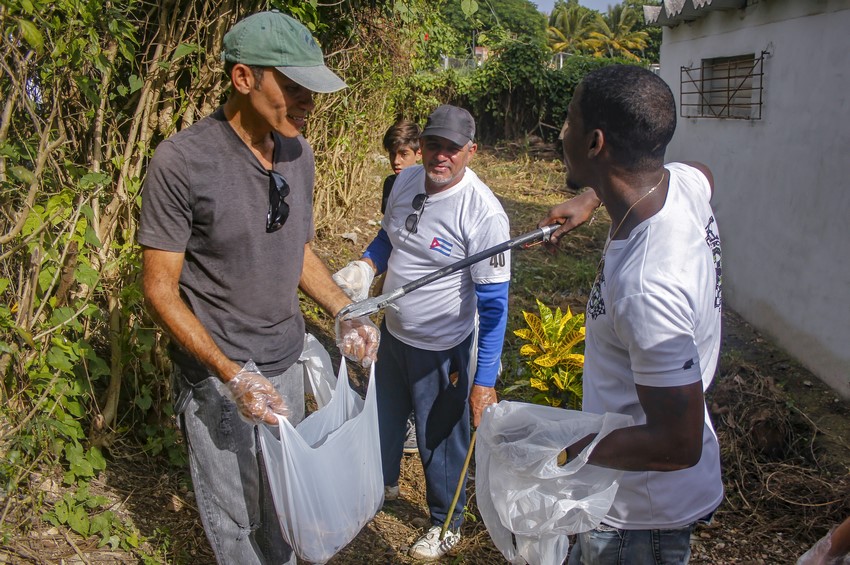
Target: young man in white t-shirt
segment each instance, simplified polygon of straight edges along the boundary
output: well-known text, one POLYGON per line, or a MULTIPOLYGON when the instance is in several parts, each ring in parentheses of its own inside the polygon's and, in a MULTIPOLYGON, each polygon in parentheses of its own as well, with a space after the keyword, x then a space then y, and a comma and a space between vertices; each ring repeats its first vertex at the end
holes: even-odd
MULTIPOLYGON (((426 479, 426 495, 432 526, 411 548, 410 556, 431 561, 442 556, 458 542, 465 503, 465 488, 454 506, 450 507, 470 442, 469 415, 476 427, 485 407, 498 401, 494 390, 507 320, 507 304, 510 275, 510 252, 505 252, 432 282, 400 298, 393 308, 386 309, 376 370, 379 423, 386 500, 397 498, 405 419, 413 408, 418 447, 426 479), (453 517, 444 539, 439 539, 441 527, 449 515, 453 517), (474 345, 478 351, 472 360, 474 345)), ((385 293, 509 239, 509 219, 493 193, 467 166, 476 150, 474 120, 466 110, 443 104, 429 116, 421 137, 422 165, 409 167, 399 173, 388 201, 381 229, 361 259, 378 275, 386 270, 385 293)))
MULTIPOLYGON (((588 303, 584 379, 583 410, 595 413, 615 412, 632 415, 636 425, 611 432, 588 454, 590 464, 625 470, 612 507, 598 528, 580 535, 569 556, 569 564, 684 564, 689 560, 689 536, 696 522, 710 517, 723 498, 718 442, 702 396, 714 377, 719 352, 721 313, 721 251, 717 226, 710 204, 714 179, 706 166, 698 163, 664 163, 664 153, 676 127, 676 108, 671 90, 659 77, 639 67, 615 65, 589 73, 576 90, 569 108, 563 147, 571 188, 589 187, 593 189, 552 209, 540 224, 562 223, 552 242, 587 219, 600 202, 606 206, 613 223, 588 303)), ((594 439, 590 436, 566 447, 557 461, 562 465, 576 456, 594 439)))

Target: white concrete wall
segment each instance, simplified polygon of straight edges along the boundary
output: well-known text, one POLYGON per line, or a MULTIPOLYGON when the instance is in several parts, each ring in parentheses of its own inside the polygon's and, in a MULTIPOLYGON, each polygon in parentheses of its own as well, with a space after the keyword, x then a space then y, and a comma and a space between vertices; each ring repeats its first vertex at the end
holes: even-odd
POLYGON ((680 67, 699 67, 702 59, 769 52, 764 64, 762 120, 681 118, 666 160, 696 160, 708 164, 715 176, 714 205, 723 244, 723 288, 725 303, 770 337, 845 398, 850 398, 850 0, 754 0, 746 9, 711 13, 698 20, 662 30, 661 73, 679 102, 680 67))

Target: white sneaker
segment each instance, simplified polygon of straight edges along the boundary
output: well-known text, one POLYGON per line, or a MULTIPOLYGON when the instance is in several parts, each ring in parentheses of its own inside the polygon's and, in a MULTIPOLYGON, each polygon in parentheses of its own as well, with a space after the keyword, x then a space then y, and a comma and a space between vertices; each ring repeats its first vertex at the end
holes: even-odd
POLYGON ((443 540, 439 539, 442 528, 439 526, 432 526, 424 536, 414 543, 409 552, 410 556, 417 559, 428 561, 439 559, 455 546, 459 541, 461 536, 459 531, 455 531, 447 530, 443 540))
POLYGON ((399 486, 398 485, 394 486, 384 486, 384 502, 390 502, 398 500, 399 496, 399 486))

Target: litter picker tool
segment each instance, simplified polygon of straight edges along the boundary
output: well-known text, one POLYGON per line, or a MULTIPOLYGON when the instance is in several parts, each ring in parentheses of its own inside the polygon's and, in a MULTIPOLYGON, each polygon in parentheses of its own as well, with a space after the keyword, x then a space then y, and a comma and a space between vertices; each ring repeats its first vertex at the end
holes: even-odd
POLYGON ((510 249, 518 247, 527 248, 547 240, 554 231, 559 228, 560 224, 551 224, 534 230, 477 253, 406 284, 392 291, 378 296, 365 299, 348 305, 339 312, 338 317, 341 321, 371 315, 378 312, 408 293, 436 280, 444 277, 468 266, 510 249))

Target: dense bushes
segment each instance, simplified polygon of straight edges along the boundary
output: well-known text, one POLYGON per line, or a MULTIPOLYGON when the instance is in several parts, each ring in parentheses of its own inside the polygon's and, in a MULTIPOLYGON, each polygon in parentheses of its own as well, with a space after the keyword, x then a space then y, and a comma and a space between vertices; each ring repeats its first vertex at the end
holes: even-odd
POLYGON ((473 76, 465 92, 465 101, 477 116, 481 139, 487 142, 494 142, 499 139, 518 140, 530 135, 537 135, 551 142, 556 138, 566 117, 566 112, 574 90, 585 74, 596 68, 625 61, 579 55, 570 57, 565 60, 563 68, 557 69, 551 65, 551 53, 539 46, 518 44, 508 46, 498 57, 489 60, 473 76))
POLYGON ((396 104, 405 109, 408 116, 423 122, 431 108, 440 103, 450 103, 466 107, 476 117, 478 139, 486 143, 494 143, 500 140, 519 140, 533 134, 549 141, 555 140, 566 117, 567 108, 575 88, 587 72, 611 64, 635 64, 624 60, 578 55, 567 58, 560 69, 553 67, 551 53, 543 46, 512 41, 507 43, 497 53, 471 72, 463 73, 439 70, 415 74, 406 80, 407 92, 399 95, 396 104))
MULTIPOLYGON (((13 0, 0 9, 4 63, 0 70, 0 425, 0 541, 21 536, 41 517, 85 535, 100 535, 103 542, 135 549, 137 542, 131 526, 117 521, 86 488, 90 481, 107 466, 118 445, 181 465, 183 454, 170 418, 169 369, 163 337, 144 311, 139 285, 140 259, 135 237, 141 188, 147 162, 158 142, 211 112, 222 101, 226 87, 219 56, 222 37, 236 18, 267 6, 263 3, 220 0, 201 4, 184 0, 156 4, 13 0), (41 486, 58 482, 69 496, 41 486)), ((317 154, 316 220, 319 230, 327 226, 357 198, 357 191, 374 191, 373 184, 362 180, 384 126, 394 114, 393 93, 411 67, 407 32, 388 33, 401 27, 391 10, 382 11, 380 2, 336 4, 335 13, 320 13, 315 3, 287 0, 274 3, 304 19, 322 40, 332 66, 340 70, 352 88, 331 96, 321 96, 307 133, 317 154)))

